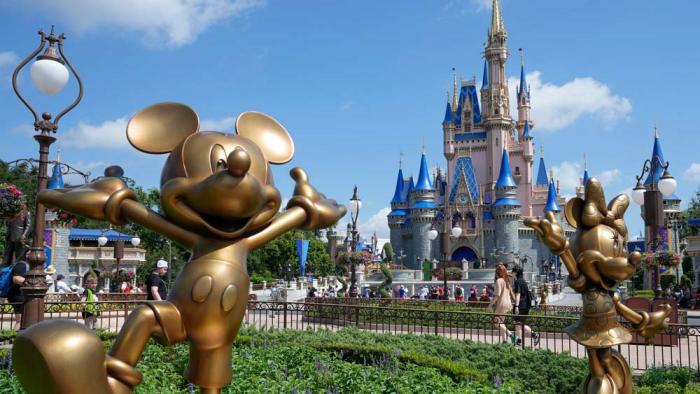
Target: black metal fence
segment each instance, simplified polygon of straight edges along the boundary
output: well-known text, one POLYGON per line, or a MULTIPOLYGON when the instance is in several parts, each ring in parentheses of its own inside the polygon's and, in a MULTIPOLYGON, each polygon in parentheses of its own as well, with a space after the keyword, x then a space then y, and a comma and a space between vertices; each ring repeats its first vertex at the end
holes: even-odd
MULTIPOLYGON (((484 307, 465 310, 440 309, 434 305, 388 302, 386 306, 343 303, 339 300, 330 302, 313 302, 310 298, 307 302, 271 302, 249 301, 243 324, 263 329, 317 330, 322 329, 337 330, 347 326, 375 332, 394 334, 427 334, 491 344, 500 344, 503 338, 499 329, 506 328, 510 334, 517 328, 513 316, 505 316, 500 327, 496 316, 484 307)), ((617 346, 632 368, 638 370, 670 365, 700 368, 700 325, 670 324, 666 330, 655 337, 653 343, 647 345, 635 336, 635 342, 617 346)), ((532 349, 541 349, 557 352, 565 352, 575 357, 586 358, 586 349, 568 337, 563 328, 577 321, 578 317, 540 313, 528 316, 523 323, 540 336, 537 340, 529 335, 519 335, 523 338, 515 346, 532 349)), ((115 332, 119 330, 130 312, 145 301, 101 301, 92 306, 99 312, 94 328, 115 332)), ((85 302, 46 302, 45 319, 68 319, 84 322, 85 302)), ((15 322, 12 304, 0 304, 0 329, 12 330, 15 322)), ((564 310, 562 314, 576 313, 571 310, 564 310)))

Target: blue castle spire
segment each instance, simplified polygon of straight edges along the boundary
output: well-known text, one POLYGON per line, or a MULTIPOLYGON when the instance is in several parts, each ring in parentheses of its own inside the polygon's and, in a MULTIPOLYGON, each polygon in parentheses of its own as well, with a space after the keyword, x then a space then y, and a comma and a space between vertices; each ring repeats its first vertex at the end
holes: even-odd
POLYGON ((449 123, 452 119, 452 110, 450 102, 449 103, 449 99, 446 106, 445 116, 444 117, 443 124, 449 123))
POLYGON ((547 202, 544 209, 545 213, 550 211, 558 213, 560 210, 556 202, 557 196, 556 190, 553 178, 549 184, 549 188, 547 198, 547 202))
POLYGON ((418 179, 415 186, 415 190, 433 190, 433 185, 432 187, 429 171, 426 157, 425 153, 422 153, 418 179))
POLYGON ((64 188, 64 183, 59 163, 55 163, 52 169, 52 175, 48 181, 47 188, 50 189, 60 189, 64 188))
POLYGON ((546 166, 544 160, 543 156, 541 153, 540 158, 538 172, 536 183, 537 186, 547 186, 549 182, 546 166))
POLYGON ((407 197, 406 197, 408 200, 408 195, 414 190, 415 190, 415 186, 413 178, 413 176, 412 175, 409 179, 408 189, 406 195, 407 197))
POLYGON ((647 185, 651 183, 658 183, 664 171, 661 165, 665 165, 665 161, 660 144, 659 134, 656 130, 655 135, 653 150, 651 160, 651 167, 650 172, 645 181, 643 185, 647 185))
POLYGON ((531 139, 533 138, 530 132, 530 130, 529 121, 525 121, 523 132, 523 138, 526 139, 531 139))
POLYGON ((488 86, 489 79, 488 76, 488 71, 487 62, 485 59, 484 61, 483 76, 482 81, 482 85, 481 89, 483 90, 487 88, 488 86))
POLYGON ((396 185, 395 192, 395 193, 391 201, 393 203, 402 202, 402 198, 403 192, 404 182, 402 170, 403 169, 399 168, 396 185))
POLYGON ((517 187, 511 173, 508 152, 504 148, 501 162, 501 166, 498 179, 495 187, 517 187))
POLYGON ((521 64, 520 85, 517 92, 518 96, 519 97, 523 95, 523 94, 527 94, 528 88, 527 90, 527 85, 525 77, 524 68, 524 64, 521 63, 521 64))

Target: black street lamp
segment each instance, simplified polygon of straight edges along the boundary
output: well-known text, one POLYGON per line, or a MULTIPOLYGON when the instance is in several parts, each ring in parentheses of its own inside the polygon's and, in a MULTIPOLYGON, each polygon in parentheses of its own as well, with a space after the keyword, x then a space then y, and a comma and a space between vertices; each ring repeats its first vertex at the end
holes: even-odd
POLYGON ((292 270, 291 266, 291 262, 287 262, 286 269, 287 287, 288 289, 290 286, 291 276, 292 270))
MULTIPOLYGON (((37 183, 37 194, 46 189, 48 179, 47 172, 50 145, 57 140, 51 133, 56 133, 60 119, 75 107, 82 100, 83 88, 81 79, 64 54, 63 47, 64 34, 55 35, 53 25, 51 31, 48 35, 39 29, 40 43, 37 48, 18 65, 13 74, 12 85, 17 96, 33 115, 34 121, 33 127, 38 133, 33 137, 39 144, 39 169, 37 183), (62 91, 68 82, 70 70, 76 79, 79 89, 78 95, 75 100, 52 120, 52 114, 48 112, 41 113, 41 120, 38 114, 20 92, 17 81, 20 72, 35 56, 37 60, 30 66, 30 75, 35 86, 45 95, 54 95, 62 91), (45 48, 43 54, 37 56, 45 48)), ((37 199, 35 210, 35 223, 32 244, 27 255, 27 260, 31 268, 26 274, 22 288, 22 292, 25 298, 22 316, 21 328, 25 329, 38 322, 42 321, 44 317, 44 298, 48 289, 43 268, 46 258, 44 249, 45 208, 37 199)))
MULTIPOLYGON (((643 219, 648 229, 649 236, 647 253, 656 253, 658 246, 658 238, 659 228, 665 227, 665 220, 663 202, 663 196, 667 196, 672 195, 676 188, 677 183, 668 170, 670 162, 662 163, 657 155, 653 155, 651 159, 648 159, 644 162, 641 175, 636 176, 637 183, 632 193, 632 198, 637 204, 642 206, 643 215, 643 219), (647 184, 642 184, 642 179, 648 172, 650 176, 650 182, 647 184), (656 174, 663 168, 663 173, 659 179, 656 174)), ((659 285, 659 268, 657 264, 652 275, 652 287, 655 291, 659 285)))
MULTIPOLYGON (((357 221, 362 204, 360 199, 357 194, 357 186, 354 186, 353 194, 349 202, 349 209, 351 216, 351 222, 352 226, 350 230, 351 232, 351 252, 355 254, 359 240, 359 234, 357 228, 357 221)), ((355 298, 358 294, 358 290, 356 282, 356 273, 355 260, 351 253, 351 275, 350 279, 351 283, 349 291, 349 296, 355 298)))

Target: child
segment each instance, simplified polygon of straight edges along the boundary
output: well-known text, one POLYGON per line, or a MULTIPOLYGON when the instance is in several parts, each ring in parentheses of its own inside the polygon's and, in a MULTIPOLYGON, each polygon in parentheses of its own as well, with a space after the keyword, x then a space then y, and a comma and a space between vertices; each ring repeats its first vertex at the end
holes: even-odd
POLYGON ((97 279, 94 275, 88 275, 86 279, 86 287, 81 297, 81 302, 85 302, 85 306, 82 315, 86 326, 94 330, 97 318, 99 315, 97 303, 98 299, 96 295, 97 279))

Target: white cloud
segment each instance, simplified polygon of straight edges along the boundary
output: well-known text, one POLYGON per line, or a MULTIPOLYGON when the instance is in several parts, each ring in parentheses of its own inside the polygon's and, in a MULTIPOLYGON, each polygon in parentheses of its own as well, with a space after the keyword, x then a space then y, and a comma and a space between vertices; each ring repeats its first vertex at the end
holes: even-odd
POLYGON ((229 116, 220 119, 208 120, 202 120, 200 126, 200 131, 228 131, 232 132, 235 128, 236 117, 229 116))
MULTIPOLYGON (((575 188, 580 185, 584 170, 582 164, 578 162, 573 162, 565 161, 551 167, 554 174, 554 178, 559 181, 561 194, 568 197, 575 195, 575 188)), ((604 187, 615 183, 621 177, 621 171, 618 169, 609 169, 597 174, 593 174, 592 176, 597 178, 604 187)))
POLYGON ((119 149, 129 147, 125 131, 128 120, 125 116, 114 120, 103 121, 101 124, 95 125, 85 122, 79 122, 78 125, 68 130, 64 139, 66 146, 86 149, 91 148, 119 149))
POLYGON ((350 110, 354 104, 353 101, 348 101, 344 103, 339 107, 339 109, 342 113, 343 112, 350 110))
POLYGON ((492 7, 492 1, 494 0, 469 0, 472 5, 477 7, 477 11, 481 11, 490 10, 492 7))
POLYGON ((3 51, 5 52, 0 52, 0 67, 9 66, 15 66, 19 63, 19 59, 16 53, 15 53, 11 51, 3 51))
POLYGON ((551 169, 554 174, 554 178, 559 181, 560 191, 563 196, 571 196, 575 195, 575 189, 580 183, 580 179, 583 173, 583 168, 581 163, 565 161, 557 165, 552 166, 551 169))
POLYGON ((684 178, 691 181, 696 182, 700 181, 700 163, 691 163, 691 164, 684 172, 684 178))
MULTIPOLYGON (((364 221, 360 218, 365 214, 361 213, 358 225, 358 229, 360 236, 369 240, 376 230, 378 238, 389 238, 390 234, 387 220, 387 216, 392 210, 388 207, 384 207, 364 221)), ((349 221, 349 213, 336 225, 336 231, 340 234, 345 235, 347 225, 349 221)))
MULTIPOLYGON (((128 117, 121 117, 114 120, 108 120, 98 124, 80 121, 77 125, 66 132, 65 144, 69 147, 75 147, 84 149, 93 148, 116 149, 130 148, 126 135, 126 128, 128 121, 128 117)), ((206 120, 201 120, 200 130, 205 131, 226 131, 233 132, 235 124, 235 117, 225 117, 220 119, 206 120)), ((17 127, 16 132, 30 132, 26 127, 21 128, 17 127)))
POLYGON ((44 0, 28 0, 21 4, 50 15, 73 30, 82 33, 111 27, 136 33, 143 37, 146 42, 152 45, 164 43, 171 47, 178 47, 195 41, 199 35, 213 25, 228 18, 239 16, 250 10, 264 6, 266 0, 78 0, 66 1, 44 0))
POLYGON ((620 177, 621 173, 619 169, 610 169, 612 170, 607 170, 602 172, 598 175, 596 176, 603 186, 606 186, 615 182, 620 177))
MULTIPOLYGON (((531 92, 532 116, 537 130, 550 131, 558 130, 570 125, 583 116, 591 116, 599 118, 607 128, 621 119, 625 119, 632 110, 630 99, 613 94, 608 86, 590 77, 578 77, 561 85, 543 82, 539 71, 533 71, 526 76, 531 92)), ((515 96, 516 87, 519 83, 519 78, 509 77, 510 92, 515 96)), ((511 101, 511 112, 517 115, 517 101, 514 96, 511 101)))

